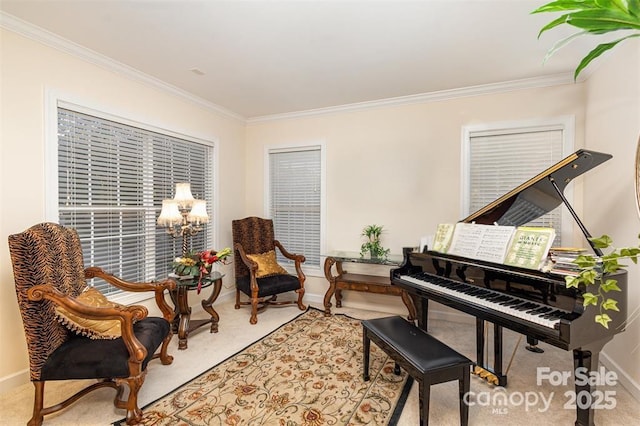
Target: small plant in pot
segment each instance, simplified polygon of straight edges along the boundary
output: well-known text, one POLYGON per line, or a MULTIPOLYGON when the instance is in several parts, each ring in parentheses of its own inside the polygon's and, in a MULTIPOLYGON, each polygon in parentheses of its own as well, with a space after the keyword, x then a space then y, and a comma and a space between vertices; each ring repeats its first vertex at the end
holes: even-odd
POLYGON ((365 227, 363 230, 361 235, 367 238, 366 242, 362 244, 360 253, 363 258, 368 252, 371 259, 386 258, 391 250, 389 249, 385 249, 381 244, 381 235, 383 231, 383 226, 374 224, 365 227))

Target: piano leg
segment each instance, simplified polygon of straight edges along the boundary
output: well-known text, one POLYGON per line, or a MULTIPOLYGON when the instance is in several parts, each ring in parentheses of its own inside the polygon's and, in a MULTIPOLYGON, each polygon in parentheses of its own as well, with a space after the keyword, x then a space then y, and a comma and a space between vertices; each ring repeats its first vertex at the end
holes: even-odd
POLYGON ((486 367, 484 352, 486 342, 485 329, 484 325, 485 321, 476 317, 476 366, 472 372, 481 377, 489 383, 503 387, 507 386, 507 376, 502 374, 502 326, 494 324, 494 342, 493 340, 494 362, 493 369, 486 367))
POLYGON ((494 325, 494 373, 498 378, 500 386, 506 386, 506 376, 502 374, 502 358, 503 336, 503 327, 495 324, 494 325))
MULTIPOLYGON (((592 372, 598 374, 599 362, 599 354, 606 343, 611 340, 611 338, 590 343, 578 349, 573 349, 574 367, 574 381, 576 376, 575 372, 580 371, 580 378, 591 377, 592 372)), ((594 418, 595 412, 593 408, 593 404, 597 397, 594 393, 596 387, 589 384, 589 380, 582 380, 587 383, 581 385, 575 384, 576 407, 577 415, 575 426, 595 426, 594 418), (591 402, 590 407, 585 407, 585 402, 591 402)))
POLYGON ((481 318, 476 318, 476 365, 483 367, 485 366, 484 353, 485 343, 484 320, 480 319, 481 318))
POLYGON ((407 308, 409 315, 407 319, 408 321, 413 322, 417 320, 417 316, 416 309, 413 302, 411 298, 407 292, 403 290, 401 294, 401 298, 403 302, 407 308))
POLYGON ((429 300, 426 298, 418 296, 414 294, 408 294, 408 296, 412 302, 411 306, 415 308, 414 319, 418 321, 418 327, 428 332, 428 304, 429 300))

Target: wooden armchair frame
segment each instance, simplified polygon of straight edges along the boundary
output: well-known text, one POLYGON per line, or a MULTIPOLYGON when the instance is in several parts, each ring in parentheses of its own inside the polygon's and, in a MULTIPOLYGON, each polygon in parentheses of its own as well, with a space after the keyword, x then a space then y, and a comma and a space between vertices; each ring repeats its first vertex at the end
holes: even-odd
MULTIPOLYGON (((240 295, 241 291, 237 284, 236 291, 236 301, 235 308, 239 309, 241 305, 251 305, 251 311, 250 324, 257 324, 257 314, 265 309, 268 305, 283 305, 296 304, 300 310, 305 310, 306 306, 303 303, 303 297, 305 293, 304 284, 306 277, 302 270, 301 264, 306 260, 303 255, 291 253, 285 249, 281 243, 273 238, 273 230, 272 221, 268 219, 264 219, 253 217, 240 220, 234 222, 235 232, 239 232, 239 223, 243 222, 255 224, 264 235, 255 236, 262 241, 257 246, 259 247, 258 251, 265 249, 276 248, 280 251, 285 258, 293 260, 296 272, 296 277, 299 287, 294 290, 297 294, 296 300, 288 301, 278 301, 277 297, 279 293, 270 294, 266 296, 261 296, 260 284, 259 280, 263 280, 266 278, 257 278, 258 264, 247 257, 247 254, 256 254, 255 247, 253 253, 247 253, 247 249, 239 242, 235 242, 234 246, 237 256, 236 262, 241 261, 244 266, 248 269, 250 290, 250 301, 244 302, 240 300, 240 295)), ((243 267, 236 264, 236 282, 241 277, 243 267)), ((236 239, 237 235, 233 238, 236 239)))
MULTIPOLYGON (((85 279, 99 278, 122 290, 132 292, 142 292, 153 291, 156 304, 161 311, 164 319, 171 323, 174 317, 174 311, 166 301, 165 296, 165 291, 169 292, 176 289, 176 283, 172 280, 168 279, 158 282, 138 282, 136 283, 125 281, 109 273, 98 267, 90 267, 85 269, 85 279)), ((168 346, 172 337, 171 331, 164 340, 159 353, 154 354, 153 359, 160 358, 163 365, 168 365, 172 363, 173 357, 168 354, 168 346)), ((135 336, 131 335, 132 339, 136 341, 135 336)), ((149 313, 145 313, 144 318, 149 313)), ((137 320, 142 318, 135 318, 137 320)))
MULTIPOLYGON (((84 318, 98 320, 117 320, 121 321, 122 339, 129 353, 128 361, 130 376, 125 378, 104 379, 87 386, 61 402, 52 406, 44 407, 44 381, 34 381, 35 393, 33 415, 27 425, 38 426, 43 423, 44 416, 61 410, 71 405, 83 396, 103 387, 111 387, 117 390, 114 400, 114 407, 127 410, 126 424, 136 424, 142 419, 142 412, 137 403, 138 392, 144 382, 146 370, 142 371, 142 364, 147 355, 147 350, 136 337, 133 331, 133 323, 148 317, 148 311, 144 306, 138 305, 111 307, 94 307, 82 303, 54 288, 52 284, 41 284, 30 288, 27 293, 30 300, 34 301, 49 300, 73 314, 84 318), (126 400, 122 399, 126 386, 130 389, 126 400)), ((173 318, 173 312, 163 296, 165 290, 174 290, 177 284, 171 280, 149 283, 133 283, 121 280, 97 267, 91 267, 84 270, 86 279, 100 278, 123 290, 134 292, 154 291, 157 304, 163 314, 163 318, 170 323, 173 318)), ((171 330, 162 343, 160 351, 153 355, 152 359, 160 358, 162 365, 170 365, 174 358, 168 354, 168 346, 172 337, 171 330)))

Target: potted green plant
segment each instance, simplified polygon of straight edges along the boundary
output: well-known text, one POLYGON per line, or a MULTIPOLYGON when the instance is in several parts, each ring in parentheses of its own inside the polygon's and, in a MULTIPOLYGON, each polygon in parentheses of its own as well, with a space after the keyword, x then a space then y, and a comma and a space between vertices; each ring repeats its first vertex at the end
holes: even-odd
POLYGON ((559 41, 547 53, 545 60, 577 37, 585 35, 600 35, 611 32, 628 30, 629 33, 616 40, 599 44, 581 60, 574 73, 574 81, 583 69, 593 60, 614 47, 624 40, 640 36, 640 0, 557 0, 544 5, 531 13, 556 12, 565 13, 544 26, 539 32, 538 37, 546 31, 564 24, 581 29, 581 31, 559 41))
POLYGON ((363 258, 368 252, 371 259, 386 258, 391 250, 389 249, 385 249, 381 244, 381 235, 383 231, 383 226, 373 224, 365 227, 363 230, 361 235, 367 238, 366 242, 362 244, 360 253, 363 258))

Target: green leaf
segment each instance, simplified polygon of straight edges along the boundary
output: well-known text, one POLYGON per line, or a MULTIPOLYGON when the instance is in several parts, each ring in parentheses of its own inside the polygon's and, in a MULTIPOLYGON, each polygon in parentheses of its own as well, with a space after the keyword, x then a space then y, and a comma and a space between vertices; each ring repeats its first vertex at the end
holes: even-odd
POLYGON ((602 256, 601 255, 601 260, 605 262, 608 261, 617 261, 617 259, 621 257, 621 254, 614 251, 614 252, 609 253, 602 256))
POLYGON ((540 30, 538 34, 538 38, 546 31, 547 31, 560 25, 565 24, 567 19, 568 15, 564 15, 562 16, 557 18, 552 21, 546 25, 540 30))
POLYGON ((585 68, 590 62, 601 54, 605 51, 610 49, 622 41, 630 38, 639 37, 640 33, 638 33, 629 35, 610 43, 601 44, 589 53, 581 62, 574 73, 574 80, 576 80, 581 70, 585 68))
POLYGON ((589 255, 580 255, 572 262, 574 263, 581 269, 590 268, 594 267, 596 264, 596 260, 593 256, 589 255))
POLYGON ((586 307, 590 305, 592 305, 596 306, 598 302, 598 296, 593 294, 589 292, 585 292, 583 295, 583 306, 586 307))
POLYGON ((628 258, 634 262, 634 264, 637 264, 638 256, 639 253, 640 255, 640 248, 632 247, 630 248, 622 248, 620 251, 621 256, 628 258))
POLYGON ((565 276, 566 287, 569 288, 573 288, 571 287, 578 288, 580 281, 578 278, 579 277, 571 276, 565 276))
POLYGON ((544 5, 530 13, 557 12, 571 10, 581 10, 589 8, 596 8, 598 7, 595 1, 591 0, 557 0, 544 5))
POLYGON ((610 310, 617 311, 619 312, 619 308, 617 306, 617 301, 613 299, 608 299, 604 301, 603 301, 601 305, 602 308, 606 310, 610 310))
POLYGON ((600 324, 604 327, 608 329, 608 323, 612 321, 610 317, 606 314, 601 314, 603 315, 596 315, 595 318, 595 322, 600 324))
POLYGON ((629 11, 633 16, 640 17, 640 0, 628 0, 628 9, 629 11))
POLYGON ((584 270, 580 272, 579 277, 580 280, 586 284, 584 285, 590 285, 595 284, 596 279, 598 279, 598 275, 596 271, 592 269, 587 269, 589 270, 584 270))
POLYGON ((605 293, 611 291, 621 291, 617 284, 617 280, 611 279, 607 279, 605 282, 600 285, 600 287, 605 293))
POLYGON ((625 0, 600 0, 599 3, 601 4, 614 6, 616 7, 620 10, 625 13, 628 13, 628 10, 627 5, 625 0))
POLYGON ((576 69, 574 73, 574 82, 582 70, 589 65, 590 62, 598 57, 603 53, 608 50, 612 48, 621 41, 625 38, 609 43, 600 44, 585 56, 581 61, 576 69))
POLYGON ((593 237, 589 238, 589 241, 593 243, 595 247, 601 249, 610 247, 613 243, 613 241, 611 237, 605 234, 604 234, 600 237, 593 237))
POLYGON ((620 10, 626 13, 630 12, 629 11, 627 3, 628 3, 628 0, 610 0, 613 5, 614 5, 620 10))
POLYGON ((579 37, 588 33, 587 31, 581 31, 572 35, 560 40, 553 45, 548 51, 543 60, 543 63, 546 63, 550 57, 551 57, 559 50, 568 44, 575 39, 579 37))
POLYGON ((631 30, 636 29, 640 29, 640 21, 638 18, 618 10, 598 10, 592 9, 569 13, 566 19, 566 23, 573 26, 584 29, 591 30, 603 31, 607 32, 627 29, 631 30))
POLYGON ((610 260, 603 263, 603 272, 606 273, 611 273, 615 272, 625 265, 621 265, 616 261, 618 260, 610 260))

